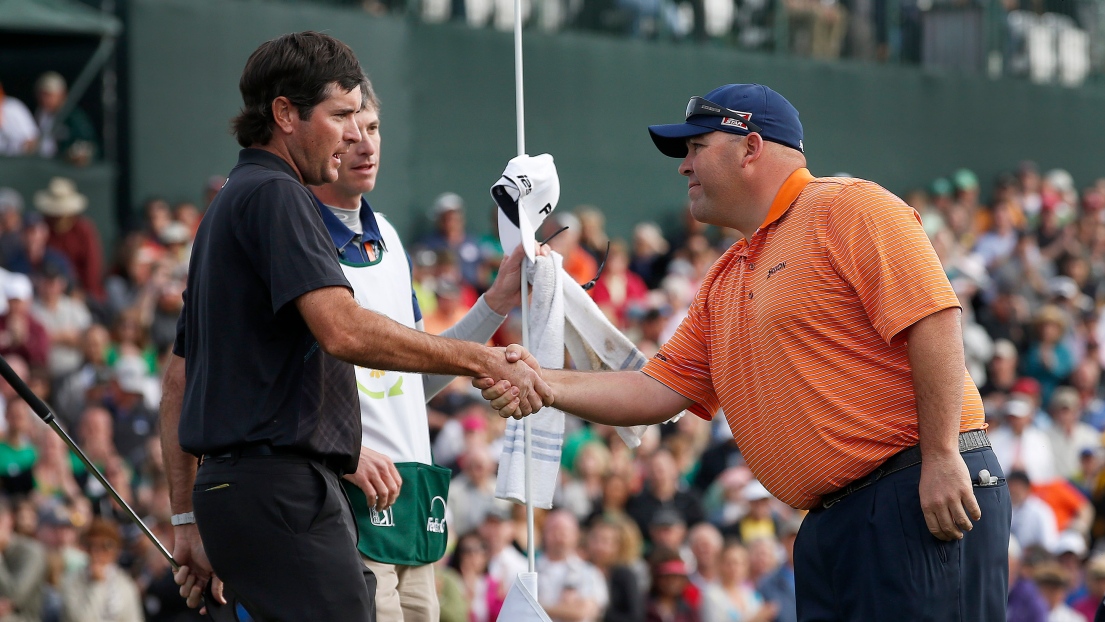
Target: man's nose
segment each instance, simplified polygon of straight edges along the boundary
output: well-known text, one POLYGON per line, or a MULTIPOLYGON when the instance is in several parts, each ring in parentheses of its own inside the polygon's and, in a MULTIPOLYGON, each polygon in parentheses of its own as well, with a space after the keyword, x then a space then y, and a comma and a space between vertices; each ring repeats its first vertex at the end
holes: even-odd
POLYGON ((691 164, 693 157, 689 150, 688 153, 681 161, 678 167, 679 173, 684 176, 689 176, 692 170, 691 164))
POLYGON ((362 141, 362 133, 354 118, 351 117, 346 123, 343 128, 343 140, 351 144, 357 143, 362 141))

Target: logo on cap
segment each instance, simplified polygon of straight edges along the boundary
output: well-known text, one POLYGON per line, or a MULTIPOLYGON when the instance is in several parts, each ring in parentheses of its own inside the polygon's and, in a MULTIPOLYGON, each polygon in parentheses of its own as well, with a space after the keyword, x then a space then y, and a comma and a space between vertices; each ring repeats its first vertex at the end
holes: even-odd
POLYGON ((724 126, 734 127, 740 129, 748 130, 748 127, 741 120, 751 120, 752 113, 737 111, 733 111, 740 115, 740 118, 723 117, 721 123, 724 126))

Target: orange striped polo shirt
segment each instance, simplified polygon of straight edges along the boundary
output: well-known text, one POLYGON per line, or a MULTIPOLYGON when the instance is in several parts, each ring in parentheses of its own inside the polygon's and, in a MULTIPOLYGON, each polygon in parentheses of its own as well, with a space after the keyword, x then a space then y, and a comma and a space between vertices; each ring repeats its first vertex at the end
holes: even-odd
MULTIPOLYGON (((814 179, 804 167, 790 175, 776 196, 765 221, 749 241, 739 240, 711 268, 681 326, 642 371, 696 403, 691 410, 708 420, 721 407, 749 468, 774 496, 798 509, 815 507, 820 497, 864 476, 891 455, 919 441, 913 384, 903 330, 932 313, 960 305, 914 210, 886 190, 868 181, 838 178, 814 179)), ((984 416, 980 395, 964 368, 961 431, 983 428, 984 416)))

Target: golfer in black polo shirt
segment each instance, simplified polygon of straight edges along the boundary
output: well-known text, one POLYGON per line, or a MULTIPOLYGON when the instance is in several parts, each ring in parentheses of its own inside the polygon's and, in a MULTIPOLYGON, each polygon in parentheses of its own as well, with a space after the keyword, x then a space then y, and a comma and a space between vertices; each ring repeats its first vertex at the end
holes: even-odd
POLYGON ((552 395, 530 366, 533 357, 512 346, 512 364, 503 350, 430 336, 361 308, 354 299, 306 184, 319 185, 335 181, 341 157, 361 136, 353 117, 364 105, 367 81, 351 49, 328 35, 306 32, 286 35, 261 45, 248 60, 239 85, 245 105, 233 125, 239 143, 245 148, 197 230, 176 344, 165 374, 161 432, 176 527, 174 557, 183 566, 176 577, 194 607, 214 570, 257 620, 372 621, 375 580, 361 563, 356 547, 356 526, 337 477, 357 469, 361 431, 353 364, 379 369, 490 377, 512 386, 525 413, 538 409, 552 395))

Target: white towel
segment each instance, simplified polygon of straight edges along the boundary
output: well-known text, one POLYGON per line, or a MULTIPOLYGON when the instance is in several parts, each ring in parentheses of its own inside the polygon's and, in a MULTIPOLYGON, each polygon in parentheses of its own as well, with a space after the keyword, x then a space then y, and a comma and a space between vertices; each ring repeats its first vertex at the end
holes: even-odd
MULTIPOLYGON (((562 267, 563 258, 554 251, 549 257, 538 256, 529 273, 533 284, 528 319, 530 323, 530 349, 543 368, 558 369, 564 367, 564 349, 568 349, 577 370, 639 370, 648 359, 607 318, 586 292, 565 273, 562 267)), ((564 433, 564 413, 554 408, 544 408, 530 417, 532 435, 534 506, 550 509, 557 478, 564 433)), ((524 422, 512 419, 507 424, 497 480, 495 496, 525 504, 524 422)), ((638 448, 647 425, 615 428, 617 432, 629 448, 638 448)))
MULTIPOLYGON (((562 257, 555 253, 552 257, 538 257, 535 263, 528 318, 531 327, 529 349, 543 367, 558 369, 564 367, 564 281, 568 280, 562 268, 562 257)), ((554 408, 546 407, 527 418, 531 421, 532 468, 533 502, 535 507, 550 509, 556 485, 564 434, 564 413, 554 408)), ((525 504, 525 442, 523 421, 510 419, 507 424, 496 484, 496 497, 525 504)))

